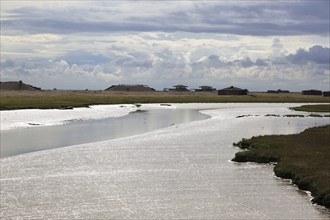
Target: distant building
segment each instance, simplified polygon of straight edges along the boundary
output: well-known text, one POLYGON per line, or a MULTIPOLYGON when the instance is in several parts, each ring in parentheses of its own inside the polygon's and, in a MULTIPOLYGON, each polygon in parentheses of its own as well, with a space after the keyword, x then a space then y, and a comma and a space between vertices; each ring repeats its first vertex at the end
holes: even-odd
POLYGON ((42 89, 38 87, 37 87, 27 84, 26 84, 21 81, 10 81, 6 82, 0 82, 0 90, 20 90, 33 91, 37 91, 42 89))
POLYGON ((323 94, 324 97, 329 97, 330 95, 330 91, 324 91, 323 94))
POLYGON ((181 85, 176 85, 172 87, 175 87, 168 90, 170 91, 174 91, 181 92, 190 91, 186 88, 189 86, 181 85))
POLYGON ((303 93, 301 94, 306 95, 322 95, 322 91, 318 90, 305 90, 301 92, 303 93))
POLYGON ((142 92, 148 92, 155 91, 155 89, 151 88, 146 85, 133 85, 121 84, 119 85, 113 85, 106 89, 104 90, 107 91, 125 91, 142 92))
POLYGON ((267 93, 290 93, 290 91, 288 90, 283 90, 279 89, 277 90, 267 90, 267 93))
POLYGON ((217 90, 215 89, 211 86, 200 86, 199 89, 194 90, 197 92, 211 92, 217 90))
POLYGON ((247 89, 243 89, 232 86, 230 87, 219 90, 218 91, 218 95, 247 95, 248 91, 247 89))

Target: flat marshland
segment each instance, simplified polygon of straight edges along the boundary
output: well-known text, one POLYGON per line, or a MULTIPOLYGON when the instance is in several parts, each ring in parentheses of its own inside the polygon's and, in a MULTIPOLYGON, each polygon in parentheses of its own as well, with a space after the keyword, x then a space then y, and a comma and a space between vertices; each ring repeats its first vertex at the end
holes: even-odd
POLYGON ((274 168, 275 175, 283 178, 290 179, 301 189, 311 191, 313 197, 313 201, 330 209, 330 125, 326 125, 328 126, 316 127, 308 129, 299 134, 287 135, 273 135, 253 137, 250 139, 244 139, 234 145, 247 150, 236 153, 236 154, 232 161, 241 162, 251 162, 264 163, 275 162, 277 163, 274 168))
MULTIPOLYGON (((90 105, 105 104, 168 103, 317 103, 319 105, 307 106, 303 106, 302 110, 314 112, 321 111, 329 112, 330 97, 315 96, 309 95, 302 95, 298 93, 273 94, 269 93, 250 93, 245 96, 223 96, 219 95, 215 92, 120 92, 98 91, 1 91, 0 98, 0 110, 25 109, 29 108, 40 109, 65 108, 78 107, 86 107, 90 105), (319 103, 325 103, 321 105, 319 103)), ((261 136, 242 141, 237 145, 248 150, 237 153, 233 160, 243 162, 250 161, 263 163, 274 162, 278 162, 274 169, 276 175, 280 177, 292 179, 301 189, 305 189, 311 191, 314 197, 313 201, 325 206, 330 207, 330 125, 326 126, 309 129, 300 134, 288 135, 261 136)))
POLYGON ((308 103, 330 103, 330 97, 302 95, 299 93, 274 94, 258 92, 249 94, 244 96, 222 96, 217 94, 217 92, 128 92, 92 91, 64 91, 62 90, 50 91, 44 90, 46 91, 1 91, 0 98, 0 110, 24 109, 31 108, 47 109, 56 108, 85 107, 98 104, 124 104, 147 103, 230 103, 228 102, 235 103, 240 102, 245 103, 249 102, 262 103, 297 103, 301 102, 308 103))
MULTIPOLYGON (((274 169, 275 174, 279 177, 290 179, 302 190, 309 190, 314 197, 313 201, 330 209, 330 125, 317 127, 307 129, 300 134, 286 135, 273 135, 253 137, 249 139, 243 139, 239 142, 233 144, 239 148, 247 150, 236 153, 232 161, 241 162, 250 162, 265 163, 276 162, 274 169)), ((305 105, 291 108, 298 111, 321 112, 330 112, 330 104, 324 104, 322 105, 305 105)))

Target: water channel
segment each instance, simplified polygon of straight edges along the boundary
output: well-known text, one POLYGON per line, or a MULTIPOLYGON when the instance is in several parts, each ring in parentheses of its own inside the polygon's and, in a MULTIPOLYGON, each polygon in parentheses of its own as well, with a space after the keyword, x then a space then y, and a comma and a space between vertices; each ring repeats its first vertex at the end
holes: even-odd
POLYGON ((329 119, 312 117, 294 118, 282 116, 290 113, 290 104, 241 104, 217 104, 215 108, 201 104, 194 105, 194 109, 150 109, 146 111, 136 112, 120 118, 72 122, 61 126, 50 126, 10 130, 1 132, 3 143, 9 143, 9 133, 13 132, 11 140, 23 138, 18 133, 25 133, 26 138, 18 148, 36 152, 26 154, 22 151, 16 152, 19 156, 1 158, 0 218, 9 219, 194 219, 329 219, 330 213, 328 209, 311 204, 310 197, 286 181, 274 177, 273 166, 250 163, 235 163, 230 161, 238 149, 231 144, 243 138, 260 135, 298 133, 309 127, 329 124, 329 119), (29 149, 31 145, 41 146, 41 140, 50 148, 58 147, 51 150, 29 149), (206 115, 198 113, 197 109, 212 109, 203 112, 212 116, 208 121, 206 115), (279 114, 281 117, 264 117, 268 114, 279 114), (86 144, 73 146, 78 141, 86 144), (39 144, 33 144, 36 138, 39 144), (96 140, 109 140, 101 142, 96 140), (155 130, 162 127, 168 128, 155 130), (237 116, 252 115, 244 117, 237 116))
POLYGON ((37 151, 86 143, 108 140, 130 136, 145 133, 157 129, 197 120, 202 120, 210 117, 200 113, 196 110, 190 109, 150 109, 148 110, 142 110, 134 112, 122 117, 113 117, 104 119, 81 121, 75 121, 67 123, 63 125, 49 126, 39 126, 30 128, 1 131, 1 158, 21 154, 37 151))

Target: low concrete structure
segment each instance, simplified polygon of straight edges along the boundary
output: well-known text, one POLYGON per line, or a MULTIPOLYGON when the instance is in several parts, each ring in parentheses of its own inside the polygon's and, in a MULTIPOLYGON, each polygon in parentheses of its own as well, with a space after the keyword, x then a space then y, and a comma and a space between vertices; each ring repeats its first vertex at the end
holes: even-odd
POLYGON ((324 91, 323 94, 324 97, 330 97, 330 91, 324 91))
POLYGON ((232 86, 230 87, 219 90, 218 91, 218 95, 247 95, 248 91, 247 89, 243 89, 232 86))
POLYGON ((305 90, 301 92, 303 93, 301 94, 306 95, 322 95, 322 91, 318 90, 305 90))
POLYGON ((137 85, 139 84, 133 85, 122 84, 118 85, 113 85, 106 89, 104 90, 107 91, 125 91, 142 92, 148 92, 155 91, 155 89, 148 87, 150 86, 144 85, 137 85))
POLYGON ((9 81, 7 82, 0 82, 0 90, 19 90, 36 91, 41 90, 41 88, 37 87, 27 84, 26 84, 21 81, 9 81))
POLYGON ((290 91, 288 90, 283 90, 279 89, 277 90, 267 90, 267 93, 290 93, 290 91))
POLYGON ((169 91, 172 91, 183 92, 190 91, 186 88, 189 86, 181 85, 175 85, 173 89, 169 89, 169 91))
POLYGON ((200 86, 199 89, 194 90, 197 92, 211 92, 217 90, 215 89, 211 86, 200 86))

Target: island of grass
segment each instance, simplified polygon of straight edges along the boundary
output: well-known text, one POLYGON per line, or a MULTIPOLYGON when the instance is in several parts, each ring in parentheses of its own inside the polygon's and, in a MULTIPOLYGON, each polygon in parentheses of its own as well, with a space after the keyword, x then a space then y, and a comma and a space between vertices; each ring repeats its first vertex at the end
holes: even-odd
POLYGON ((300 111, 315 112, 330 112, 330 104, 321 104, 317 105, 305 105, 297 107, 292 107, 291 109, 296 111, 300 111))
POLYGON ((236 153, 232 161, 241 162, 250 162, 265 163, 276 162, 274 169, 275 175, 282 178, 291 179, 299 188, 299 189, 311 191, 313 198, 312 202, 330 208, 330 125, 319 127, 306 129, 306 130, 299 134, 287 135, 276 135, 253 137, 250 139, 244 139, 234 145, 247 150, 236 153))

